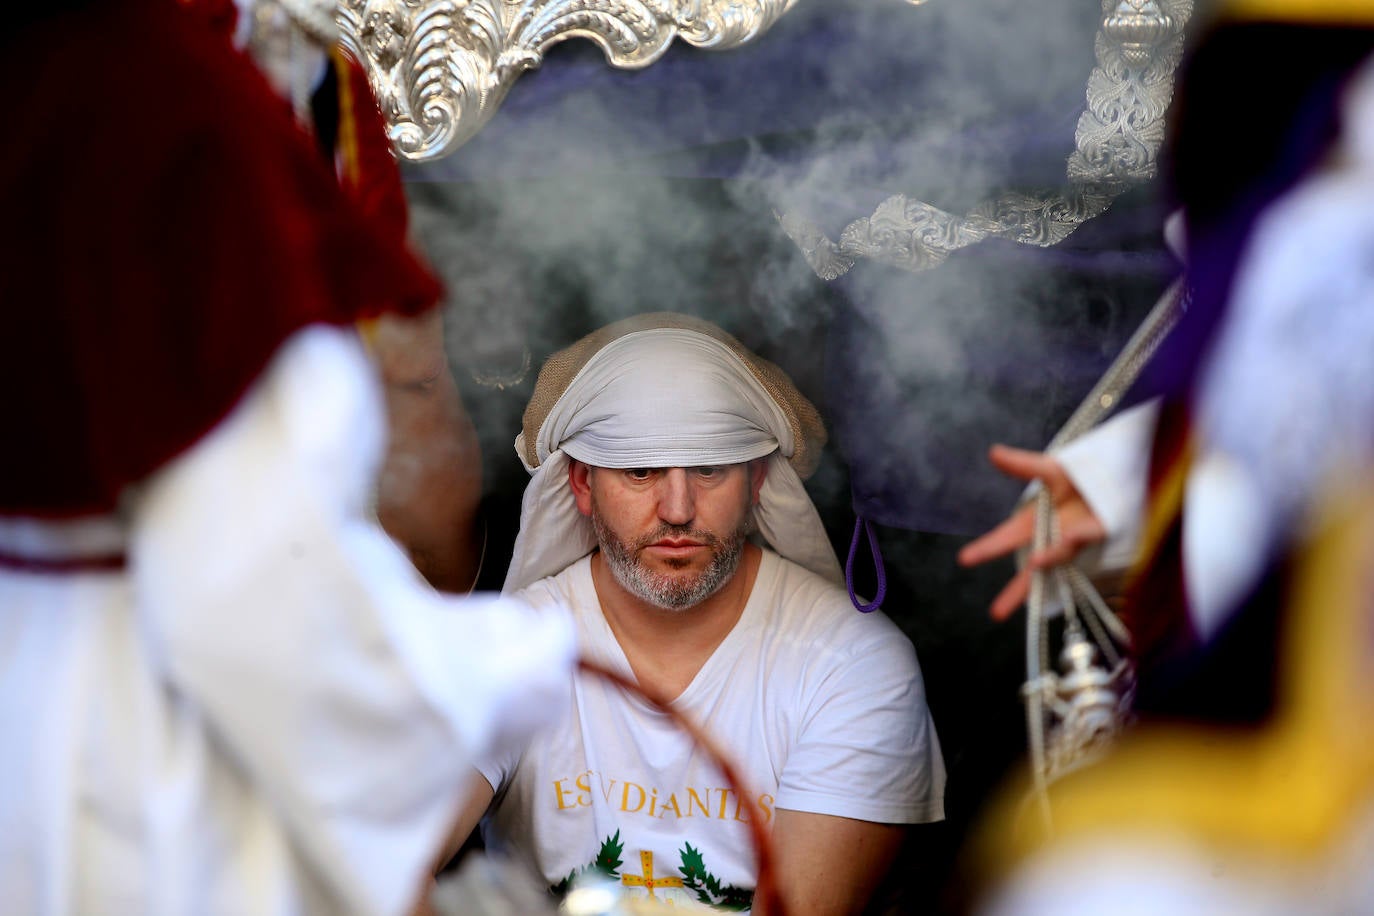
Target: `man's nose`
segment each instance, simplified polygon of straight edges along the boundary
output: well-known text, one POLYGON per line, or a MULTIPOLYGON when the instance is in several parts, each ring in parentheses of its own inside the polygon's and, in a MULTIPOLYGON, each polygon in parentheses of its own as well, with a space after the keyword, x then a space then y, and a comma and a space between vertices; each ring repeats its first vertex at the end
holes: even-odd
POLYGON ((658 514, 661 520, 670 525, 686 525, 694 519, 694 496, 687 471, 683 468, 668 468, 660 479, 658 514))

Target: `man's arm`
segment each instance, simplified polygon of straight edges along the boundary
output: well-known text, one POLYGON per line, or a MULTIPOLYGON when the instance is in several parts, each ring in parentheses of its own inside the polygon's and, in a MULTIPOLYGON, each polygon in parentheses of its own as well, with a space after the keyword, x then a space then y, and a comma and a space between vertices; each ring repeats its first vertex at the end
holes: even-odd
POLYGON ((843 817, 779 809, 771 832, 780 892, 791 916, 839 916, 859 913, 869 901, 897 854, 905 833, 905 826, 869 822, 843 817))
POLYGON ((457 815, 453 827, 437 861, 434 870, 442 869, 458 852, 475 829, 491 803, 495 793, 493 788, 480 772, 474 771, 469 782, 469 786, 464 802, 457 815))
POLYGON ((435 876, 456 856, 482 817, 494 796, 494 791, 486 779, 478 772, 473 772, 454 826, 428 876, 424 880, 408 916, 438 916, 438 912, 432 904, 430 899, 436 880, 435 876))
POLYGON ((478 519, 482 489, 482 466, 477 434, 449 370, 443 340, 441 310, 433 309, 415 318, 384 317, 373 324, 368 341, 384 381, 389 429, 388 448, 378 481, 377 516, 384 529, 406 549, 414 565, 438 589, 451 592, 466 592, 477 578, 484 540, 478 519))
MULTIPOLYGON (((798 716, 803 725, 779 780, 771 835, 777 859, 779 887, 790 913, 817 916, 860 913, 870 903, 907 837, 908 825, 942 820, 945 776, 938 738, 926 704, 923 680, 911 641, 884 615, 842 617, 846 630, 836 638, 845 651, 824 654, 802 687, 806 698, 798 716)), ((838 595, 848 615, 848 596, 838 595)))

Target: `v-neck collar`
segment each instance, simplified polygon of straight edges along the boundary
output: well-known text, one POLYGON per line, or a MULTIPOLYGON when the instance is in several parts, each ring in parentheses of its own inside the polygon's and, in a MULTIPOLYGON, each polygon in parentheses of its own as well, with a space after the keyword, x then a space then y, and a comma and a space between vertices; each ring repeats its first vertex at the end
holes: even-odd
MULTIPOLYGON (((760 624, 766 603, 760 596, 771 594, 776 576, 778 558, 769 550, 761 549, 759 565, 746 603, 734 625, 703 663, 687 686, 670 704, 679 709, 691 709, 702 690, 701 684, 714 681, 712 672, 738 655, 740 647, 760 624)), ((584 626, 593 640, 594 650, 602 662, 638 685, 638 680, 622 647, 611 628, 600 605, 592 575, 591 558, 584 557, 575 573, 579 580, 576 588, 589 597, 585 610, 584 626)), ((648 712, 659 712, 636 693, 629 699, 639 708, 648 712)))

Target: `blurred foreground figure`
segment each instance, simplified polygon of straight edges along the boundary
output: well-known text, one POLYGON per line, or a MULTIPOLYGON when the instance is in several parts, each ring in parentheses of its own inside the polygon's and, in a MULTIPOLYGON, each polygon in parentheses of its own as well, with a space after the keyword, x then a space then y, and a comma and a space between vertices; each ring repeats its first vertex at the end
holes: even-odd
MULTIPOLYGON (((1111 464, 1093 464, 1094 445, 1070 446, 1042 475, 1070 518, 1092 518, 1110 535, 1128 521, 1141 531, 1136 570, 1126 600, 1142 658, 1141 724, 1104 763, 1065 780, 1053 789, 1055 841, 1029 837, 1010 804, 985 836, 986 865, 1002 876, 1019 865, 991 908, 993 912, 1369 912, 1374 904, 1367 858, 1374 827, 1374 740, 1370 739, 1374 556, 1374 243, 1374 9, 1364 2, 1236 0, 1194 48, 1182 88, 1175 146, 1175 181, 1185 208, 1189 279, 1196 300, 1153 366, 1157 403, 1109 423, 1101 435, 1136 441, 1134 464, 1149 469, 1149 497, 1143 523, 1110 507, 1114 489, 1130 491, 1130 475, 1113 476, 1111 464), (1238 79, 1248 61, 1270 60, 1274 76, 1238 79), (1236 95, 1258 92, 1265 114, 1236 104, 1236 95)), ((1090 533, 1061 553, 1067 555, 1094 538, 1090 533)))
POLYGON ((381 311, 420 314, 438 298, 438 286, 395 238, 360 217, 257 70, 191 11, 169 0, 128 0, 25 11, 4 39, 0 86, 26 114, 24 130, 0 150, 0 210, 6 223, 0 284, 8 324, 0 384, 10 394, 0 468, 0 725, 8 749, 0 768, 0 908, 15 913, 396 913, 411 907, 460 805, 467 761, 505 746, 556 714, 572 654, 571 628, 499 599, 453 602, 436 595, 367 513, 386 436, 379 384, 353 326, 381 311))
MULTIPOLYGON (((442 590, 462 593, 474 587, 486 540, 478 522, 482 485, 482 463, 475 429, 447 364, 441 307, 413 316, 393 312, 376 315, 362 325, 370 356, 379 368, 386 398, 387 446, 378 479, 375 505, 379 521, 430 583, 442 590)), ((180 0, 251 57, 312 139, 316 149, 371 230, 401 243, 408 239, 409 215, 401 176, 386 127, 362 66, 340 46, 334 3, 322 0, 180 0)))

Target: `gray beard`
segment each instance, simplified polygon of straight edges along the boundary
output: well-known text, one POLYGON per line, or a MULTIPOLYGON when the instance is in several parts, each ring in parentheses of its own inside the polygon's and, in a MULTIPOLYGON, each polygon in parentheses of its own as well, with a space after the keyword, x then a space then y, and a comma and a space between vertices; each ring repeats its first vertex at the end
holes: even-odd
POLYGON ((740 528, 725 538, 686 527, 664 525, 632 544, 620 540, 603 522, 593 507, 591 518, 602 555, 616 581, 631 594, 648 603, 663 610, 680 611, 694 607, 712 596, 731 580, 738 568, 745 540, 752 529, 752 514, 748 515, 740 528), (638 551, 666 537, 689 537, 711 548, 712 558, 706 569, 694 576, 683 578, 655 573, 643 566, 637 558, 638 551))

